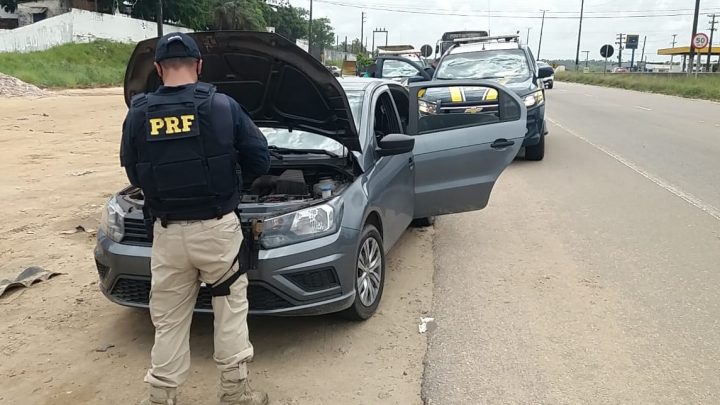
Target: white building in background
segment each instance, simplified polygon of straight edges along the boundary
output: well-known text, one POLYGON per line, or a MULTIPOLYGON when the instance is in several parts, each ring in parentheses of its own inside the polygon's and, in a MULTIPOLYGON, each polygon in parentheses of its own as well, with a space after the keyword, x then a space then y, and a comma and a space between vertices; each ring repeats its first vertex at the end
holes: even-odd
MULTIPOLYGON (((41 19, 34 23, 9 30, 0 30, 0 52, 24 52, 39 51, 67 43, 82 43, 100 39, 129 43, 134 43, 157 36, 157 26, 155 22, 132 18, 124 14, 106 14, 77 9, 70 9, 70 11, 51 17, 41 19)), ((164 24, 164 32, 180 31, 185 32, 192 32, 188 28, 164 24)))

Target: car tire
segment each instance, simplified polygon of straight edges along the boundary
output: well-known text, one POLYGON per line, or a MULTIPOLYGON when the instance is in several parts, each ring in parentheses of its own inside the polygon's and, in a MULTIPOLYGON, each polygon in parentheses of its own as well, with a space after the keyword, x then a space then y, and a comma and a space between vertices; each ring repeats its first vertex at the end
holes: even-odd
POLYGON ((553 89, 554 85, 554 82, 550 82, 547 87, 547 89, 553 89))
POLYGON ((539 161, 543 160, 545 152, 545 135, 540 135, 540 141, 537 145, 529 146, 525 148, 525 159, 529 161, 539 161))
POLYGON ((356 256, 354 278, 356 294, 352 306, 340 313, 341 316, 352 321, 363 321, 368 319, 373 316, 377 309, 381 300, 384 288, 385 274, 385 257, 382 236, 374 225, 366 225, 361 235, 360 242, 358 246, 356 256), (370 266, 375 259, 378 259, 377 267, 370 266), (366 269, 361 268, 363 262, 366 269), (369 259, 372 263, 366 263, 369 259), (377 275, 378 270, 380 274, 377 275))
POLYGON ((434 216, 432 217, 418 218, 413 220, 411 226, 421 228, 426 227, 430 227, 434 225, 435 221, 435 217, 434 216))

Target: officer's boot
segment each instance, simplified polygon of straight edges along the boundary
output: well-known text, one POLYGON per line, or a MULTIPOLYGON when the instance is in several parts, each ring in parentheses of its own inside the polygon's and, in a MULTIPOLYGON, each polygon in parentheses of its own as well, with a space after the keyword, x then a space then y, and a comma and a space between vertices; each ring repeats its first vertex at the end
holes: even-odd
POLYGON ((237 380, 231 380, 221 377, 221 388, 220 405, 266 405, 270 402, 267 393, 260 391, 252 390, 247 379, 237 380))
POLYGON ((150 390, 149 396, 147 398, 140 402, 140 405, 177 405, 176 394, 176 388, 170 388, 156 387, 152 386, 150 390))

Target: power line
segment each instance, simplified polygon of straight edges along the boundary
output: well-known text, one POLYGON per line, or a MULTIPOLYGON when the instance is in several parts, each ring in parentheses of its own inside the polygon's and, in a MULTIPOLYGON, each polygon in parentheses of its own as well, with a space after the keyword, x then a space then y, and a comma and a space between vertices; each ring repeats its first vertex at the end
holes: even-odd
MULTIPOLYGON (((397 13, 427 15, 444 16, 477 17, 511 18, 534 19, 542 19, 542 16, 534 15, 523 15, 502 13, 484 12, 468 13, 445 9, 446 10, 427 11, 426 7, 423 9, 417 8, 415 9, 406 7, 400 8, 389 6, 360 5, 352 3, 346 3, 341 1, 325 0, 314 0, 321 3, 343 7, 357 8, 397 13)), ((663 14, 618 15, 616 12, 611 15, 592 15, 582 17, 585 19, 615 19, 656 18, 690 16, 695 14, 689 13, 671 12, 663 14)), ((547 19, 567 19, 569 20, 581 18, 579 15, 564 16, 565 15, 552 15, 544 17, 547 19)), ((561 12, 554 12, 558 14, 561 12)))

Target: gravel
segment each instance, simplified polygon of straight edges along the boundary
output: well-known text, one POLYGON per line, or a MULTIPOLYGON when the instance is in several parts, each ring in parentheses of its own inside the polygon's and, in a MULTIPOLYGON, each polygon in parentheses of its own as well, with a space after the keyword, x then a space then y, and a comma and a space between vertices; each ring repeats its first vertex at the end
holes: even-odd
POLYGON ((31 97, 35 96, 38 97, 47 95, 47 92, 33 85, 24 82, 16 78, 0 73, 0 96, 5 97, 30 96, 31 97))

